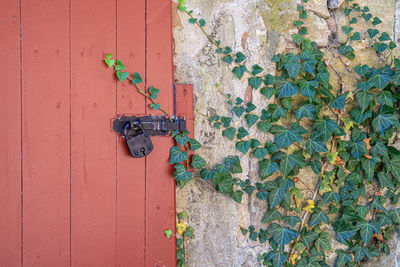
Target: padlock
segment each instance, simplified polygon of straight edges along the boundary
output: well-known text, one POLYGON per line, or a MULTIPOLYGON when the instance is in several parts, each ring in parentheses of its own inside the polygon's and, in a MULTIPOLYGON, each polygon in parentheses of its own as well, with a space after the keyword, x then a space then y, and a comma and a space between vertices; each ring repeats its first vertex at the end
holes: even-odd
POLYGON ((146 133, 143 133, 136 136, 130 138, 126 141, 132 157, 139 158, 146 156, 153 150, 153 145, 150 138, 146 133))
POLYGON ((124 128, 124 137, 126 138, 126 142, 132 157, 139 158, 146 156, 153 150, 153 145, 149 135, 143 131, 142 127, 138 124, 132 124, 128 123, 124 128), (135 133, 131 137, 128 130, 132 130, 130 131, 135 133))

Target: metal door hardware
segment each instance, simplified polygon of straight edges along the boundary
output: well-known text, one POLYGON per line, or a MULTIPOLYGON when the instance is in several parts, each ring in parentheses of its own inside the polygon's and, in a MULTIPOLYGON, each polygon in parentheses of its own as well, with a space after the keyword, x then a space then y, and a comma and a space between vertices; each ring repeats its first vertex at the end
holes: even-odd
POLYGON ((129 150, 132 157, 139 158, 146 156, 153 150, 153 145, 150 136, 164 136, 169 134, 172 130, 179 131, 179 132, 186 129, 186 120, 182 117, 174 118, 171 120, 164 116, 144 116, 140 117, 134 116, 124 116, 118 117, 113 121, 113 130, 125 138, 129 150))

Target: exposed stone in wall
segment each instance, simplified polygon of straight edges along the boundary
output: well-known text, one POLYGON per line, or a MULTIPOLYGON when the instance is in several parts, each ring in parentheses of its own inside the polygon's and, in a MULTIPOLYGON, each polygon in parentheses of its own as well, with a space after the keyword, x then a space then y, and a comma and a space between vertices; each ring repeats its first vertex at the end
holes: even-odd
MULTIPOLYGON (((231 94, 234 98, 239 96, 260 106, 266 106, 266 98, 260 96, 258 92, 247 88, 247 78, 240 81, 234 77, 230 68, 217 57, 215 49, 196 27, 189 23, 187 16, 179 12, 175 4, 173 11, 173 19, 175 79, 177 83, 194 84, 195 136, 203 145, 199 152, 211 166, 221 162, 223 158, 229 155, 241 155, 236 151, 233 143, 222 137, 221 131, 215 130, 200 113, 210 115, 231 115, 230 108, 225 98, 214 86, 217 82, 220 89, 231 94)), ((209 183, 196 179, 177 192, 177 211, 185 210, 189 214, 190 224, 194 226, 196 239, 188 241, 186 245, 187 267, 222 266, 257 266, 256 257, 258 253, 268 251, 268 247, 252 241, 240 234, 239 225, 246 226, 251 224, 258 228, 267 204, 254 197, 250 199, 245 194, 240 205, 215 191, 209 183)), ((205 28, 213 37, 221 40, 223 45, 231 46, 234 51, 241 51, 248 56, 247 65, 258 64, 266 69, 264 73, 274 74, 275 64, 271 62, 272 55, 296 48, 290 35, 297 31, 291 22, 297 18, 296 6, 299 1, 293 0, 187 0, 188 6, 207 21, 205 28)), ((310 0, 306 7, 309 11, 307 22, 309 38, 316 41, 327 53, 326 59, 342 74, 343 83, 351 88, 355 86, 356 78, 346 72, 346 68, 351 68, 355 65, 374 62, 379 66, 385 63, 371 51, 370 42, 359 42, 356 46, 356 60, 345 67, 335 55, 335 49, 339 44, 348 42, 340 27, 348 22, 343 12, 344 7, 343 0, 310 0)), ((373 14, 379 16, 384 22, 379 28, 400 39, 400 0, 363 0, 361 4, 369 6, 373 14)), ((399 266, 400 247, 397 232, 390 244, 392 251, 391 255, 381 258, 379 262, 373 262, 368 266, 399 266)), ((250 179, 254 184, 258 179, 258 164, 256 160, 241 156, 243 172, 239 178, 243 180, 250 179)), ((305 169, 298 176, 311 187, 315 186, 317 179, 311 170, 305 169)), ((332 72, 331 82, 337 89, 340 85, 337 76, 332 72)), ((259 135, 258 138, 265 141, 273 139, 268 135, 259 135)), ((233 123, 239 128, 242 122, 234 117, 233 123)), ((356 26, 365 37, 367 28, 356 26)), ((307 198, 308 191, 299 184, 298 186, 307 198)), ((327 260, 333 265, 335 258, 333 253, 327 260)), ((334 249, 338 247, 338 243, 333 240, 334 249)), ((254 126, 252 131, 257 132, 254 126)))

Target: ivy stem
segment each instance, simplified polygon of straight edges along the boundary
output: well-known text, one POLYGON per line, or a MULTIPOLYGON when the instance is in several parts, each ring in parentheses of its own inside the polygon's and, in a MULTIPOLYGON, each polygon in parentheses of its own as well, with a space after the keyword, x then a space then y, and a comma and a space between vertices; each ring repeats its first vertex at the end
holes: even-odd
MULTIPOLYGON (((219 44, 206 32, 200 24, 196 21, 195 23, 201 30, 206 36, 217 48, 221 48, 219 44)), ((186 10, 185 9, 185 13, 190 16, 190 18, 194 19, 194 17, 186 10)))
POLYGON ((313 195, 314 193, 314 191, 305 183, 299 178, 297 177, 299 182, 305 186, 313 195))
POLYGON ((211 119, 211 117, 207 115, 200 112, 201 111, 196 110, 196 114, 197 112, 198 114, 203 116, 209 119, 211 119))

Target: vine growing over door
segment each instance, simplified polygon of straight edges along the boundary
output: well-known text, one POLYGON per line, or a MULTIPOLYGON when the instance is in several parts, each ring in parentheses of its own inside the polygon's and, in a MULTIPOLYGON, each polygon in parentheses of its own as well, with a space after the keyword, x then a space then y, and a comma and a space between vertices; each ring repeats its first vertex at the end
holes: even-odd
MULTIPOLYGON (((326 255, 332 251, 331 239, 335 238, 344 248, 336 250, 336 266, 360 266, 372 258, 390 253, 387 243, 392 233, 400 224, 400 209, 395 208, 399 200, 400 170, 400 152, 391 143, 399 128, 399 112, 400 60, 393 55, 398 48, 388 33, 380 31, 375 27, 383 22, 372 14, 367 6, 360 6, 351 0, 347 0, 345 12, 349 22, 340 29, 349 37, 347 43, 335 48, 347 71, 356 73, 359 81, 354 89, 343 83, 341 74, 326 59, 325 53, 319 48, 317 43, 308 38, 306 0, 298 5, 298 18, 293 22, 298 30, 292 36, 298 52, 273 55, 272 61, 276 64, 275 74, 266 74, 263 67, 257 64, 250 66, 246 64, 246 55, 227 46, 207 33, 205 20, 198 17, 180 0, 179 9, 187 15, 190 23, 200 28, 204 35, 215 47, 215 53, 232 71, 234 77, 241 80, 246 78, 249 86, 268 100, 260 113, 256 112, 256 106, 217 87, 225 97, 235 117, 203 114, 222 136, 235 143, 236 149, 244 155, 250 155, 259 161, 259 176, 257 181, 241 180, 234 176, 242 172, 239 157, 227 155, 218 165, 211 167, 195 152, 202 147, 199 142, 188 137, 188 131, 171 133, 177 144, 170 149, 170 162, 175 168, 174 176, 179 187, 183 187, 195 176, 212 183, 216 190, 240 203, 244 194, 257 197, 265 203, 267 209, 261 221, 266 227, 258 229, 252 226, 240 226, 241 232, 255 242, 269 243, 269 250, 258 256, 258 261, 267 266, 327 266, 326 255), (360 41, 363 33, 355 31, 352 26, 358 23, 369 23, 367 33, 376 54, 388 62, 386 66, 378 69, 365 65, 349 68, 347 62, 357 57, 352 44, 360 41), (302 182, 298 172, 305 168, 311 168, 318 178, 315 188, 309 188, 313 197, 305 199, 297 185, 302 182), (250 128, 256 128, 264 134, 273 134, 273 138, 264 143, 248 133, 250 128), (331 75, 336 75, 340 85, 337 91, 330 81, 331 75), (237 128, 233 126, 232 120, 244 120, 245 126, 237 128)), ((162 111, 168 119, 174 120, 156 101, 160 90, 153 87, 145 88, 139 73, 129 74, 121 60, 114 60, 112 55, 107 55, 104 62, 114 70, 117 77, 121 82, 129 80, 139 93, 150 99, 152 109, 162 111)), ((184 266, 184 259, 178 266, 184 266)))

